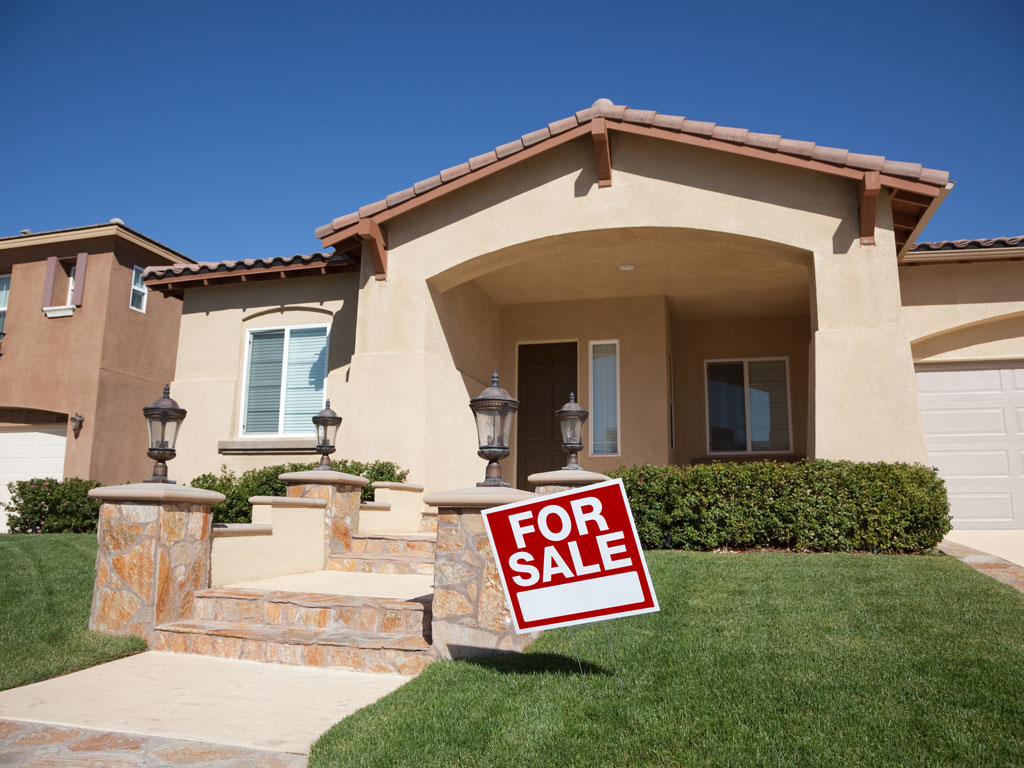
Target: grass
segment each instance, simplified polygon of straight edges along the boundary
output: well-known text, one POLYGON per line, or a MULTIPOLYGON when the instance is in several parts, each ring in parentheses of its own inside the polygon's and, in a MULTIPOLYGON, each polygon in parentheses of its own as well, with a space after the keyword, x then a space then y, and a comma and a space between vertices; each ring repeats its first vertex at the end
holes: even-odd
POLYGON ((1019 766, 1024 760, 1024 596, 948 557, 654 552, 648 558, 662 610, 655 614, 545 633, 526 655, 473 662, 435 662, 415 681, 332 727, 313 747, 311 768, 350 766, 688 766, 1019 766), (581 678, 573 649, 574 636, 587 676, 581 678), (622 681, 621 690, 606 637, 610 636, 622 681))
POLYGON ((87 630, 93 586, 97 542, 95 534, 66 534, 36 535, 0 534, 0 691, 75 671, 144 650, 146 644, 139 638, 105 636, 87 630))

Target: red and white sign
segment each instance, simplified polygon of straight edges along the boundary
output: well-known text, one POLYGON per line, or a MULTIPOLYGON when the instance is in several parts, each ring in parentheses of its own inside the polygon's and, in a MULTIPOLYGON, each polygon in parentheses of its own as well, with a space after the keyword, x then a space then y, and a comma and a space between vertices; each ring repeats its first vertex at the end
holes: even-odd
POLYGON ((655 612, 659 609, 622 481, 617 479, 573 490, 542 496, 482 511, 483 518, 518 634, 618 617, 655 612))

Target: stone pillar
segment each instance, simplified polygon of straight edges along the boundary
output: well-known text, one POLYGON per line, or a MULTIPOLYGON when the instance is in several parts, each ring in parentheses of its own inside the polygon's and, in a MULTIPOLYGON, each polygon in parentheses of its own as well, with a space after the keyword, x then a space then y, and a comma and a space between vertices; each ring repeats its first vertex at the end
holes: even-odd
POLYGON ((457 659, 489 655, 498 652, 520 652, 533 643, 539 633, 516 635, 502 587, 498 570, 484 526, 481 510, 530 498, 536 494, 516 489, 493 487, 476 487, 424 495, 424 502, 438 509, 438 524, 435 557, 435 582, 432 609, 432 643, 442 658, 457 659))
POLYGON ((88 495, 102 500, 98 530, 98 549, 95 580, 89 628, 105 634, 138 636, 150 641, 155 625, 192 617, 195 591, 210 586, 210 505, 224 501, 221 493, 169 484, 140 483, 93 489, 88 495))
POLYGON ((362 477, 329 470, 309 470, 298 472, 284 473, 278 477, 288 484, 288 496, 293 497, 322 499, 326 502, 324 536, 324 567, 330 556, 351 552, 351 538, 359 533, 359 515, 361 489, 370 482, 362 477))
POLYGON ((572 490, 581 487, 610 480, 611 478, 606 475, 581 469, 568 470, 563 469, 533 474, 528 477, 528 482, 535 487, 535 492, 540 495, 545 495, 558 492, 572 490))

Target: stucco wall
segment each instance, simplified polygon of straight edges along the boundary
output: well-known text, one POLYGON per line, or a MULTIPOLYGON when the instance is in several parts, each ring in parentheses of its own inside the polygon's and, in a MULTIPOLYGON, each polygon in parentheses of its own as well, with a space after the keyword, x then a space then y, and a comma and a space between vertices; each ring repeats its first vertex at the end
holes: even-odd
POLYGON ((908 265, 899 269, 904 316, 915 362, 922 362, 1024 359, 1024 263, 1007 261, 908 265))
MULTIPOLYGON (((673 329, 673 353, 676 425, 675 463, 684 464, 716 458, 707 451, 707 405, 705 379, 705 361, 710 360, 780 357, 788 358, 792 452, 788 456, 807 456, 808 368, 808 346, 811 335, 809 316, 791 317, 746 319, 733 321, 678 320, 673 329)), ((736 458, 721 456, 723 460, 736 458)))
MULTIPOLYGON (((292 461, 313 461, 318 457, 305 454, 250 455, 223 455, 218 452, 219 442, 240 440, 240 411, 243 397, 246 332, 250 329, 319 324, 328 324, 329 342, 326 393, 336 411, 345 418, 345 408, 360 407, 346 398, 346 384, 353 347, 358 285, 357 275, 350 273, 317 277, 219 285, 187 290, 184 299, 181 336, 172 395, 189 413, 179 435, 177 458, 169 465, 169 475, 183 482, 205 472, 217 472, 222 464, 238 472, 251 468, 292 461)), ((337 457, 367 458, 351 451, 350 432, 344 421, 339 432, 337 457)))

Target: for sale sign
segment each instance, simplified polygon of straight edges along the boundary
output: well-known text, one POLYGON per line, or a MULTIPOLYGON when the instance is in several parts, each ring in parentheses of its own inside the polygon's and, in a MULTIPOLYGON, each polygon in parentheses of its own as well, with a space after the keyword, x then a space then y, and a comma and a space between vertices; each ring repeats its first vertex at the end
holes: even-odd
POLYGON ((622 481, 614 480, 569 491, 542 496, 482 511, 483 518, 515 624, 516 633, 587 623, 611 618, 659 611, 657 602, 622 481))

